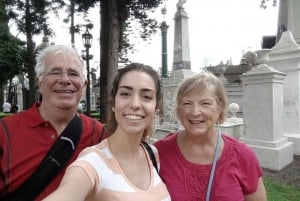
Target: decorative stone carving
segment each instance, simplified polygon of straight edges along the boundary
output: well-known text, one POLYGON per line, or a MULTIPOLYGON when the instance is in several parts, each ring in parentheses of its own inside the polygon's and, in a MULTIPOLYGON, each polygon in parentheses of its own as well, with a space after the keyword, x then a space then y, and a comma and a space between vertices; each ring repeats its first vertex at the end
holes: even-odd
POLYGON ((277 54, 284 53, 297 50, 300 50, 300 46, 298 45, 294 39, 291 31, 287 31, 283 32, 279 41, 272 49, 272 50, 271 54, 277 54))
POLYGON ((166 100, 165 104, 166 103, 165 120, 168 123, 176 123, 176 119, 175 115, 176 116, 174 112, 175 106, 176 108, 176 103, 172 96, 171 92, 167 92, 166 100))
POLYGON ((228 108, 229 110, 230 115, 231 113, 231 118, 236 118, 237 116, 236 115, 240 108, 238 104, 236 103, 231 103, 231 105, 230 103, 228 108))
POLYGON ((269 49, 263 49, 255 51, 256 56, 255 63, 256 64, 266 64, 266 63, 268 60, 268 54, 273 50, 269 49))
POLYGON ((273 67, 269 66, 266 64, 262 64, 258 65, 258 66, 251 69, 252 70, 246 73, 247 74, 252 74, 265 73, 278 72, 279 74, 279 71, 274 69, 273 67))

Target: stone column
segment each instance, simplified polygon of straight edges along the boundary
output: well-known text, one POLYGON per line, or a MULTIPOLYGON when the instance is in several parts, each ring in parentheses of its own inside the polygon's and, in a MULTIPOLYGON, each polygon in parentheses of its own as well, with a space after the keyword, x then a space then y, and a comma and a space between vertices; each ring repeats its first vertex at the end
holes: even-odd
POLYGON ((243 100, 244 135, 239 139, 249 145, 256 153, 262 167, 278 171, 282 169, 293 161, 293 143, 288 141, 288 140, 283 134, 283 87, 285 74, 276 70, 265 64, 261 64, 241 76, 244 91, 243 100))
POLYGON ((177 6, 177 11, 175 14, 175 24, 174 41, 173 62, 173 70, 183 70, 181 69, 191 70, 190 52, 189 41, 188 17, 188 16, 181 4, 177 6))
POLYGON ((284 92, 283 96, 284 104, 284 115, 283 122, 284 134, 290 141, 294 142, 294 154, 300 155, 300 46, 296 42, 293 37, 292 32, 286 30, 282 35, 280 40, 272 49, 268 56, 267 64, 284 73, 287 75, 285 80, 284 87, 284 92))
POLYGON ((168 68, 167 55, 168 57, 167 50, 167 31, 169 26, 166 23, 166 21, 163 21, 160 27, 162 36, 162 70, 161 75, 163 78, 167 78, 168 76, 168 68))

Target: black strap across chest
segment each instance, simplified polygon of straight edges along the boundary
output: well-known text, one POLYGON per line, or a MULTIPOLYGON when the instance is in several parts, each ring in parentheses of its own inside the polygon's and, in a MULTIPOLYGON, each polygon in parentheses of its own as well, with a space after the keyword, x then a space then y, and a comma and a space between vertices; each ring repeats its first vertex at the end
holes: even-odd
POLYGON ((155 155, 151 147, 147 142, 143 141, 142 142, 143 146, 144 146, 148 153, 153 165, 158 173, 158 170, 159 172, 157 162, 155 156, 155 155))
POLYGON ((0 198, 1 201, 33 201, 48 185, 52 181, 68 162, 72 156, 80 140, 81 135, 82 131, 82 121, 76 114, 75 116, 56 141, 46 155, 39 166, 33 174, 19 187, 14 191, 0 198))

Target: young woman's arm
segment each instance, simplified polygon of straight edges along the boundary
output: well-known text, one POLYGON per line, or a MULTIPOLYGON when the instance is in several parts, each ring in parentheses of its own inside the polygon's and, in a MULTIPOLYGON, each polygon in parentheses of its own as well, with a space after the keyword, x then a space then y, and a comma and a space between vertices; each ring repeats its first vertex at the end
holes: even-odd
POLYGON ((76 167, 72 167, 68 168, 58 188, 52 193, 43 200, 44 201, 84 201, 92 190, 92 184, 88 176, 84 170, 79 167, 74 166, 76 167))

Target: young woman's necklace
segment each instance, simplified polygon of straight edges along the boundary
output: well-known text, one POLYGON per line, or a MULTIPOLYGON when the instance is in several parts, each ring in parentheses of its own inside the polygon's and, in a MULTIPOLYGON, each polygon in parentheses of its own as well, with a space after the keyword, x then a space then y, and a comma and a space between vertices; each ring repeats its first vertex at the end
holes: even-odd
POLYGON ((219 154, 221 145, 220 141, 221 137, 221 135, 218 130, 217 133, 217 141, 214 155, 213 160, 212 167, 210 173, 209 181, 207 189, 206 198, 205 200, 208 201, 210 200, 211 191, 212 189, 212 185, 215 173, 216 168, 216 164, 218 159, 219 154))

